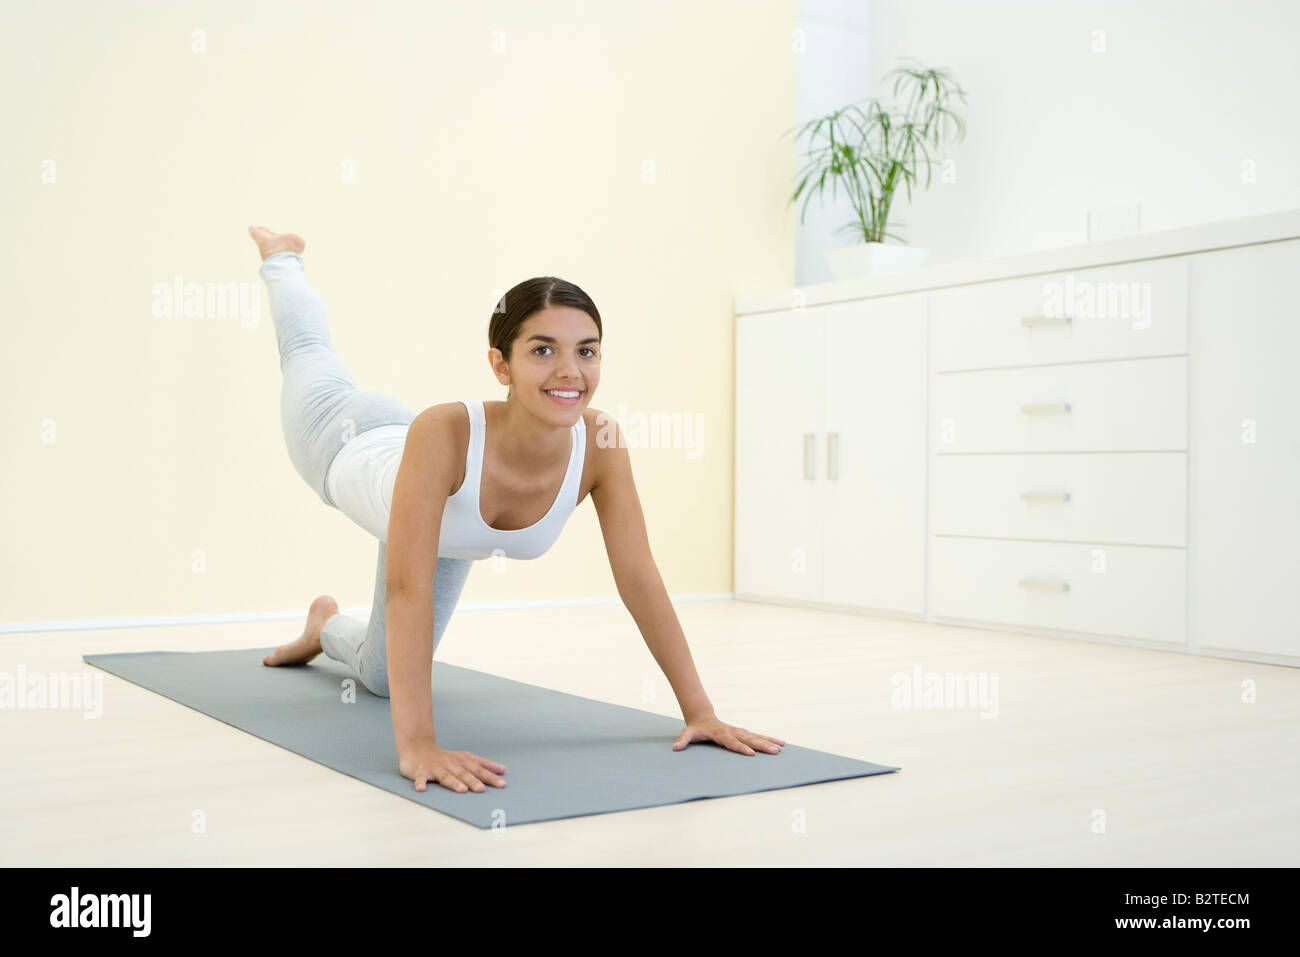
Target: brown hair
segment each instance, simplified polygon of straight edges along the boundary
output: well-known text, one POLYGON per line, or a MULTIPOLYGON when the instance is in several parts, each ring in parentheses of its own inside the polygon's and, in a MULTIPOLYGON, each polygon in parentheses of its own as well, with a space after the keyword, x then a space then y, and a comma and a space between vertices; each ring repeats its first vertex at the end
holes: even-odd
POLYGON ((598 337, 604 338, 600 315, 592 299, 577 285, 557 277, 534 277, 519 283, 504 294, 498 302, 489 323, 488 334, 490 348, 498 348, 506 361, 510 361, 512 344, 525 320, 534 314, 553 305, 570 306, 586 312, 596 324, 598 337))

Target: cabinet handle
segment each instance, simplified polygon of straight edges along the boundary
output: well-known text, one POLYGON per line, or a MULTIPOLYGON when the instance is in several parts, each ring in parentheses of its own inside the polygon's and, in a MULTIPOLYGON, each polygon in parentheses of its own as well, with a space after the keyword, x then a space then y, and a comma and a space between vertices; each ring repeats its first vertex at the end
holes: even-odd
POLYGON ((1034 316, 1020 319, 1022 326, 1031 327, 1042 325, 1063 325, 1071 323, 1072 319, 1069 317, 1044 317, 1034 316))
POLYGON ((1036 590, 1042 590, 1054 592, 1069 592, 1069 582, 1046 581, 1027 579, 1020 579, 1018 583, 1021 588, 1036 590))
POLYGON ((804 433, 804 478, 809 479, 815 478, 814 470, 815 464, 815 451, 814 447, 815 439, 815 433, 804 433))
POLYGON ((1019 498, 1023 501, 1057 501, 1066 502, 1070 501, 1070 494, 1067 492, 1021 492, 1019 498))
POLYGON ((839 449, 838 444, 839 436, 838 432, 827 433, 827 466, 828 478, 832 480, 838 480, 839 464, 839 449))
POLYGON ((1024 404, 1020 405, 1020 411, 1024 413, 1038 413, 1049 412, 1047 413, 1062 412, 1067 413, 1071 411, 1071 405, 1067 402, 1062 403, 1024 404))

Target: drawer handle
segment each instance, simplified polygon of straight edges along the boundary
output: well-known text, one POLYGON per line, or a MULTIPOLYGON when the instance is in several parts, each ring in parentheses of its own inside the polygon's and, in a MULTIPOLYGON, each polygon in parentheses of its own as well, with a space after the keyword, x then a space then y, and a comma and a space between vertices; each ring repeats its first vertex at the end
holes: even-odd
POLYGON ((809 479, 815 478, 814 469, 814 461, 815 453, 814 449, 815 437, 815 433, 804 433, 804 478, 809 479))
POLYGON ((1028 579, 1020 579, 1018 583, 1020 587, 1027 589, 1038 590, 1042 590, 1054 592, 1069 592, 1069 586, 1068 582, 1057 582, 1028 579))
POLYGON ((1031 327, 1042 325, 1063 325, 1071 323, 1072 319, 1069 317, 1044 317, 1034 316, 1020 319, 1022 326, 1031 327))
POLYGON ((1067 492, 1021 492, 1019 498, 1023 501, 1055 501, 1066 502, 1070 501, 1070 494, 1067 492))
POLYGON ((1055 413, 1067 413, 1071 411, 1071 405, 1067 402, 1062 403, 1023 404, 1019 407, 1022 413, 1040 413, 1044 412, 1055 413))
POLYGON ((839 449, 838 444, 839 436, 838 432, 833 432, 827 434, 827 462, 828 478, 834 480, 838 479, 839 469, 839 449))

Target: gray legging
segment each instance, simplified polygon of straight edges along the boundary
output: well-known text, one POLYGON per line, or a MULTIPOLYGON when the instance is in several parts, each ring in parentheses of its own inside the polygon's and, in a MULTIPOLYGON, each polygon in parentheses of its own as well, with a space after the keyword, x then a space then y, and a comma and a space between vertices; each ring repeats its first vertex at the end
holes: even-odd
MULTIPOLYGON (((306 281, 302 256, 291 252, 278 252, 266 258, 259 271, 268 288, 282 371, 281 419, 289 456, 295 469, 327 506, 337 507, 327 494, 326 475, 335 456, 349 438, 377 427, 396 424, 409 425, 415 414, 397 399, 378 392, 360 390, 330 343, 324 303, 306 281)), ((349 666, 368 690, 377 696, 388 697, 386 646, 386 544, 379 542, 371 613, 367 624, 341 614, 328 618, 321 631, 322 648, 328 656, 349 666)), ((434 608, 433 648, 435 652, 474 561, 440 556, 437 561, 433 586, 434 608)))

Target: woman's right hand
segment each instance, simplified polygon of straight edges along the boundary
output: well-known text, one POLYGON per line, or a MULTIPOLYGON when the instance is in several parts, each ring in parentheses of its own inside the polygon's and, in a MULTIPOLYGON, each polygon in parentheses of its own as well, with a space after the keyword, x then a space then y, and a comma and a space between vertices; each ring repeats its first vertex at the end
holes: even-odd
POLYGON ((454 751, 444 749, 432 742, 423 741, 399 750, 399 768, 403 776, 413 780, 416 791, 426 791, 426 782, 434 781, 451 790, 463 793, 470 789, 482 793, 485 781, 497 787, 506 787, 505 779, 500 776, 506 770, 505 766, 464 750, 454 751))

